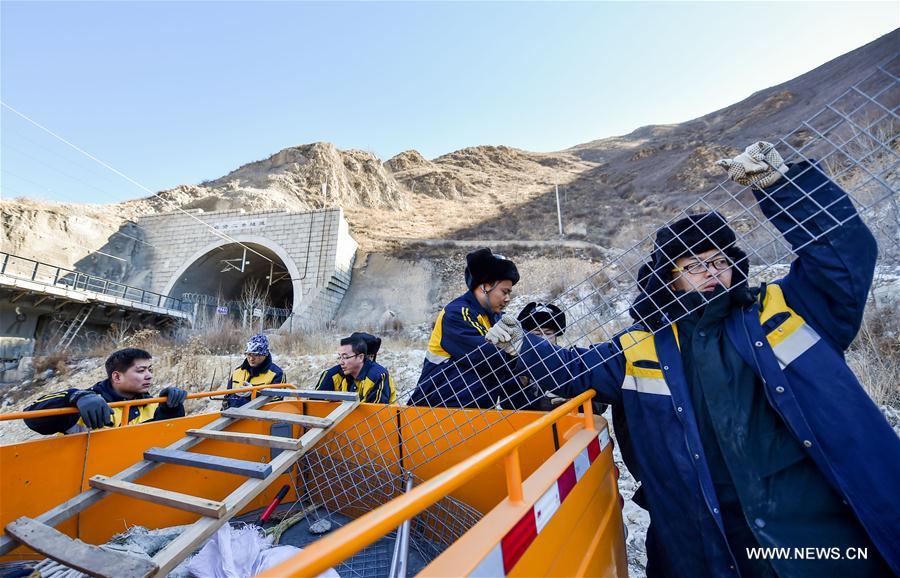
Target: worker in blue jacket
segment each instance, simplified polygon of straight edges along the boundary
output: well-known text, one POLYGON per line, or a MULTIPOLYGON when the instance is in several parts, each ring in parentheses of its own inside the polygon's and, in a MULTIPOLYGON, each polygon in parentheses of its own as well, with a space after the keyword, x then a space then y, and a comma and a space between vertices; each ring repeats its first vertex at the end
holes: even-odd
POLYGON ((337 357, 338 365, 322 374, 318 383, 316 389, 330 391, 356 392, 362 402, 387 404, 396 402, 396 391, 388 370, 373 360, 380 345, 380 339, 365 333, 356 332, 341 340, 337 357), (368 342, 372 342, 375 352, 370 356, 368 350, 368 342))
MULTIPOLYGON (((245 347, 245 358, 239 367, 234 370, 227 388, 236 389, 251 386, 284 384, 286 380, 284 372, 273 360, 268 339, 264 334, 256 334, 249 339, 245 347)), ((238 394, 231 393, 224 395, 223 408, 240 407, 248 403, 251 399, 251 393, 238 394)))
POLYGON ((601 401, 612 404, 614 427, 627 466, 641 483, 634 500, 650 512, 651 522, 647 536, 648 576, 889 576, 900 572, 900 441, 846 364, 844 354, 859 330, 877 256, 877 244, 844 191, 811 160, 786 166, 772 145, 759 141, 733 160, 719 162, 739 184, 750 185, 762 211, 798 255, 784 279, 750 289, 747 256, 737 247, 735 233, 718 213, 695 214, 658 230, 650 261, 639 272, 640 293, 630 311, 637 324, 604 343, 563 349, 521 331, 512 318, 505 318, 488 338, 519 357, 519 364, 534 381, 569 398, 592 387, 601 401), (764 557, 753 554, 758 547, 788 549, 764 557))
MULTIPOLYGON (((316 384, 315 389, 335 391, 335 387, 341 387, 341 383, 345 376, 340 362, 332 367, 322 372, 319 377, 316 384)), ((351 340, 357 338, 361 338, 366 344, 366 358, 375 362, 382 342, 381 338, 366 332, 354 332, 349 336, 351 340)))
MULTIPOLYGON (((109 403, 150 398, 153 377, 151 353, 141 349, 127 348, 112 353, 105 362, 107 378, 84 390, 72 389, 43 396, 24 410, 28 411, 76 407, 79 413, 29 419, 25 420, 26 427, 45 435, 61 433, 69 434, 107 427, 119 427, 123 424, 124 407, 110 408, 109 403)), ((166 403, 156 403, 129 407, 128 425, 185 416, 184 402, 188 393, 183 388, 167 387, 160 391, 159 397, 167 397, 166 403)))
POLYGON ((410 399, 411 404, 435 407, 522 408, 530 407, 521 398, 520 386, 515 379, 509 356, 485 339, 485 335, 500 317, 510 300, 513 286, 519 281, 519 273, 514 263, 501 255, 494 254, 488 247, 468 254, 466 258, 465 280, 469 290, 446 305, 439 313, 430 337, 421 374, 410 399))

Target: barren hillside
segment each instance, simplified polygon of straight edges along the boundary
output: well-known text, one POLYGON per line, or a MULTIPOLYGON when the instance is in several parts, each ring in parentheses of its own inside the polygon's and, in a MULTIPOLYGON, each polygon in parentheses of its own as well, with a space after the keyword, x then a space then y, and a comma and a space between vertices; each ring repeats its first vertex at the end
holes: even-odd
MULTIPOLYGON (((503 146, 473 146, 429 160, 412 149, 383 162, 369 152, 339 149, 328 143, 315 143, 284 149, 265 159, 247 164, 216 180, 178 186, 151 197, 110 205, 55 204, 16 199, 1 200, 4 250, 69 266, 111 241, 121 245, 119 258, 128 260, 140 242, 141 231, 126 221, 137 215, 183 208, 209 211, 242 208, 246 210, 281 209, 296 211, 339 205, 343 207, 355 237, 366 251, 391 251, 410 240, 428 238, 469 239, 552 239, 558 237, 554 184, 561 187, 566 237, 612 246, 626 245, 650 224, 704 192, 723 177, 711 163, 757 139, 778 139, 900 47, 900 31, 896 31, 782 85, 762 90, 732 106, 681 124, 645 126, 627 135, 601 139, 553 153, 535 153, 503 146)), ((98 257, 93 272, 116 276, 126 261, 98 257)))

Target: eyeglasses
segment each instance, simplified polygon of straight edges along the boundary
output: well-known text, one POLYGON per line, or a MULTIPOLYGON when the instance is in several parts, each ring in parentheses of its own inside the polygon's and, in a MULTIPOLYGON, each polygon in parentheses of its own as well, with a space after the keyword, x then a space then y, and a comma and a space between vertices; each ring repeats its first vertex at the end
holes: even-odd
POLYGON ((684 267, 676 267, 672 269, 672 273, 686 272, 694 275, 713 270, 722 271, 731 267, 733 263, 726 257, 722 256, 718 256, 708 261, 695 261, 690 263, 684 267))
POLYGON ((360 353, 359 354, 349 355, 343 354, 337 355, 336 359, 340 362, 341 361, 346 361, 364 354, 360 353))

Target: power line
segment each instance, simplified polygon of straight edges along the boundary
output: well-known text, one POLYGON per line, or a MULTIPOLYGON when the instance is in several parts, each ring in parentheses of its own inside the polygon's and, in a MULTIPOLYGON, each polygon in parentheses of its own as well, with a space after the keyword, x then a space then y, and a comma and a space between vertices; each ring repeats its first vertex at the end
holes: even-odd
MULTIPOLYGON (((46 152, 64 161, 77 168, 88 172, 112 183, 111 176, 108 172, 94 169, 92 164, 78 162, 74 159, 59 152, 50 147, 43 144, 8 126, 5 126, 4 129, 12 134, 17 138, 21 139, 46 152)), ((7 137, 6 141, 11 140, 7 137)))
POLYGON ((110 195, 110 193, 104 190, 100 189, 94 185, 85 181, 80 178, 54 166, 17 148, 5 142, 3 144, 4 148, 12 151, 26 158, 66 177, 82 184, 104 195, 110 195))
MULTIPOLYGON (((129 260, 115 255, 110 254, 100 250, 89 248, 74 242, 68 238, 63 240, 64 243, 81 249, 89 253, 84 257, 88 257, 94 254, 97 254, 124 262, 129 262, 129 260)), ((35 230, 33 230, 29 233, 45 239, 60 240, 59 238, 48 235, 35 230)))
MULTIPOLYGON (((45 189, 50 192, 55 192, 53 189, 41 183, 21 176, 11 172, 6 169, 0 169, 4 173, 32 184, 45 189)), ((154 248, 158 248, 154 244, 136 237, 126 234, 120 231, 112 231, 109 235, 119 235, 154 248)), ((28 196, 11 188, 4 184, 2 188, 7 189, 19 196, 28 196)), ((125 222, 133 225, 145 231, 145 229, 133 221, 127 219, 125 222)), ((61 171, 58 171, 62 174, 69 176, 61 171)), ((50 169, 54 168, 47 165, 50 169)))
MULTIPOLYGON (((4 102, 0 100, 0 104, 15 114, 91 159, 153 196, 154 196, 164 201, 167 200, 158 193, 151 190, 115 168, 72 143, 4 102)), ((215 235, 223 239, 241 246, 245 249, 261 257, 271 263, 275 263, 270 258, 222 232, 196 216, 176 205, 175 209, 200 223, 209 229, 215 235)))

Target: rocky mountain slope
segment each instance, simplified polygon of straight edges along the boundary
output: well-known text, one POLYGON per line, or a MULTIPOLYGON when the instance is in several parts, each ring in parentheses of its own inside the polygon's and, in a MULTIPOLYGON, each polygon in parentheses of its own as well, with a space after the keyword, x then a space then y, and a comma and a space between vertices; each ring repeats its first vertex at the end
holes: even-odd
MULTIPOLYGON (((322 142, 287 148, 263 160, 249 163, 216 180, 179 186, 142 199, 107 205, 71 205, 8 198, 0 201, 3 222, 2 241, 4 250, 68 266, 115 238, 121 259, 129 260, 142 233, 128 222, 137 215, 183 208, 209 211, 242 208, 248 211, 271 209, 298 211, 341 205, 364 251, 392 250, 410 240, 426 238, 471 239, 550 239, 558 237, 554 185, 560 185, 566 237, 612 246, 625 246, 674 209, 682 207, 723 178, 712 161, 734 153, 757 138, 775 140, 792 129, 900 48, 900 29, 783 84, 763 90, 734 105, 682 124, 645 126, 629 134, 588 142, 560 152, 536 153, 503 146, 473 146, 430 160, 412 149, 383 162, 367 151, 343 150, 322 142)), ((118 266, 109 259, 98 261, 95 273, 115 275, 118 266)))

